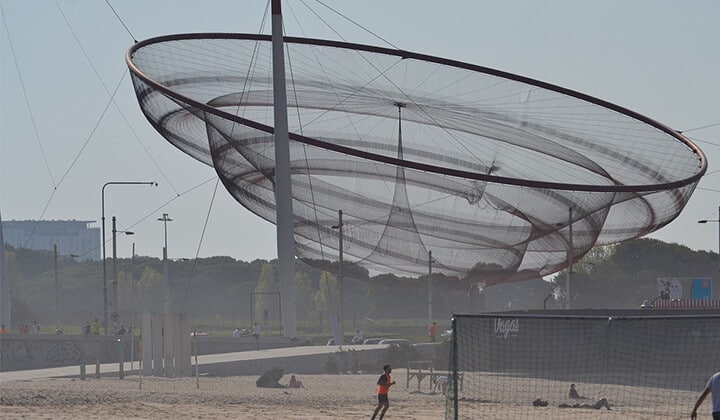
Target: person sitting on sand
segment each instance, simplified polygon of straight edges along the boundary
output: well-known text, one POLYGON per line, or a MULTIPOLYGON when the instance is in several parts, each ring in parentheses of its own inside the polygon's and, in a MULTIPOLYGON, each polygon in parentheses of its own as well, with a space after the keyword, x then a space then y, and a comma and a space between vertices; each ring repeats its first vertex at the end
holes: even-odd
POLYGON ((291 378, 289 384, 289 388, 305 388, 303 382, 297 379, 295 375, 291 375, 291 378))
POLYGON ((608 409, 606 410, 611 410, 610 406, 606 398, 602 398, 593 404, 575 404, 571 405, 567 404, 561 404, 557 406, 560 408, 577 408, 594 409, 598 410, 604 407, 608 409))
POLYGON ((575 384, 571 384, 569 392, 569 398, 572 399, 588 399, 588 397, 580 396, 577 391, 575 387, 575 384))

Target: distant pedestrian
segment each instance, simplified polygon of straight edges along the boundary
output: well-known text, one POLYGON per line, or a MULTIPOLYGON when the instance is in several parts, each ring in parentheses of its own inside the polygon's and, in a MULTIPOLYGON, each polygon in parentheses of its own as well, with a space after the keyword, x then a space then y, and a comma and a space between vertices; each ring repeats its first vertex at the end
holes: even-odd
POLYGON ((9 332, 6 329, 4 324, 1 324, 0 327, 0 334, 6 334, 9 332))
POLYGON ((449 377, 444 375, 442 375, 435 378, 433 379, 434 385, 433 389, 436 391, 436 390, 440 389, 442 393, 442 395, 446 395, 447 388, 449 383, 449 377))
POLYGON ((391 386, 396 384, 392 380, 390 374, 392 370, 390 364, 383 366, 383 373, 377 382, 378 388, 378 404, 374 411, 371 419, 374 420, 379 412, 380 412, 379 420, 383 419, 384 415, 389 407, 388 393, 391 386))
POLYGON ((100 333, 101 325, 98 319, 96 318, 95 317, 94 322, 91 328, 91 334, 94 335, 99 335, 100 333))
POLYGON ((85 324, 83 327, 82 332, 83 330, 83 335, 90 335, 91 333, 91 326, 89 322, 87 320, 85 324))
POLYGON ((712 402, 712 414, 713 420, 720 420, 720 372, 716 372, 711 376, 706 385, 705 389, 698 399, 691 414, 691 419, 697 419, 697 410, 701 405, 708 394, 711 394, 712 402))
POLYGON ((256 343, 256 350, 259 350, 259 337, 261 332, 261 328, 256 321, 253 325, 252 330, 252 334, 255 339, 256 343))
POLYGON ((363 344, 364 338, 364 336, 361 330, 359 329, 357 329, 355 334, 352 339, 352 343, 355 344, 363 344))
POLYGON ((34 321, 32 326, 30 328, 30 333, 33 334, 39 334, 40 330, 40 329, 39 325, 37 321, 34 321))
POLYGON ((232 334, 232 337, 235 338, 240 338, 241 336, 241 331, 240 327, 236 327, 232 334))
POLYGON ((430 342, 436 342, 437 333, 438 329, 437 322, 432 322, 432 323, 428 328, 428 334, 430 338, 430 342))

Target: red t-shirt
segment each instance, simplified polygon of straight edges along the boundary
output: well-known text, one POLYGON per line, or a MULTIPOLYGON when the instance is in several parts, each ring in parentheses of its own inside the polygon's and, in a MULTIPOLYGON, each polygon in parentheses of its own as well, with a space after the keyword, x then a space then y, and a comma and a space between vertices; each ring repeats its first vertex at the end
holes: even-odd
POLYGON ((381 375, 381 376, 378 382, 379 382, 378 393, 380 395, 387 395, 389 391, 390 387, 390 385, 392 382, 390 374, 385 374, 381 375))

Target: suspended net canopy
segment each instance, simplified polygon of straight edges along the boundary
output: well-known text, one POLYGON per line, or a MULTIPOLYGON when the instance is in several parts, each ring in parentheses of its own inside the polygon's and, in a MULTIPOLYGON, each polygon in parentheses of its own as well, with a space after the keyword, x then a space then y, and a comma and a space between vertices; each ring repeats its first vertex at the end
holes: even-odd
MULTIPOLYGON (((343 212, 344 261, 367 268, 371 273, 426 275, 431 250, 433 272, 486 285, 535 278, 557 272, 595 246, 641 237, 670 223, 683 209, 708 165, 702 151, 683 135, 655 121, 624 108, 561 87, 480 66, 405 51, 331 41, 285 37, 292 198, 297 256, 307 261, 337 262, 339 254, 338 210, 343 212)), ((214 167, 228 191, 240 204, 267 221, 276 222, 272 55, 270 36, 243 34, 186 34, 154 38, 133 45, 126 57, 140 106, 148 120, 169 142, 194 158, 214 167)))

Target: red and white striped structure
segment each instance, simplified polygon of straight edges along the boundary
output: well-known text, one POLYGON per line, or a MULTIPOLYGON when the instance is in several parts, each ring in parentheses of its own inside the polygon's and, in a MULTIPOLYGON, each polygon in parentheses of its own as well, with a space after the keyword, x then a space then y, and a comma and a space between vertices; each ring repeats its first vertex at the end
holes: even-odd
POLYGON ((671 309, 677 308, 682 309, 687 309, 720 308, 720 300, 702 299, 690 299, 686 300, 678 299, 673 300, 658 300, 653 303, 654 308, 671 309))

